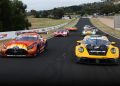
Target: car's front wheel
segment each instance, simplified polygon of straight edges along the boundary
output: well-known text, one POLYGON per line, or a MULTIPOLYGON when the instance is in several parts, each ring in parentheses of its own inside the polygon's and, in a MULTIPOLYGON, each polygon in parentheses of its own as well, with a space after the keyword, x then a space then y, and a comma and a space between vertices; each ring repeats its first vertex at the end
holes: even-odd
POLYGON ((74 62, 78 64, 79 62, 80 64, 80 58, 74 56, 73 59, 74 62))
POLYGON ((109 59, 111 64, 116 65, 120 64, 119 63, 119 59, 109 59))
POLYGON ((44 49, 47 50, 48 42, 46 40, 45 47, 44 49))
POLYGON ((119 63, 119 59, 115 59, 114 62, 114 64, 119 65, 120 61, 119 63))
POLYGON ((36 51, 35 56, 38 56, 40 53, 40 49, 38 45, 36 51))

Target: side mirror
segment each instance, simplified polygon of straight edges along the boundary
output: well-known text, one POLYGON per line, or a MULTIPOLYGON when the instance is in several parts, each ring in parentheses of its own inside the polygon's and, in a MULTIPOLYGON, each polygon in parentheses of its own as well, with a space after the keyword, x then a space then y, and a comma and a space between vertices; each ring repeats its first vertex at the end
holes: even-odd
POLYGON ((111 42, 112 45, 115 45, 117 43, 115 42, 111 42))
POLYGON ((80 40, 81 41, 77 41, 77 45, 80 45, 82 41, 80 40))

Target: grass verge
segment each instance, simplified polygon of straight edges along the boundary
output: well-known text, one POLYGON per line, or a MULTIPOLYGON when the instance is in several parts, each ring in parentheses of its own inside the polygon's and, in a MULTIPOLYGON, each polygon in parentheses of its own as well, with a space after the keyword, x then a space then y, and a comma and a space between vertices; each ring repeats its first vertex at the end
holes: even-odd
POLYGON ((91 18, 90 20, 92 23, 94 25, 102 31, 107 33, 115 37, 120 38, 120 31, 119 30, 115 30, 115 29, 108 26, 104 24, 100 21, 98 20, 100 19, 95 18, 91 18))
POLYGON ((43 18, 36 18, 28 17, 29 22, 31 22, 32 26, 31 25, 30 29, 39 28, 44 28, 54 26, 68 22, 72 20, 73 19, 65 20, 61 19, 57 19, 43 18))

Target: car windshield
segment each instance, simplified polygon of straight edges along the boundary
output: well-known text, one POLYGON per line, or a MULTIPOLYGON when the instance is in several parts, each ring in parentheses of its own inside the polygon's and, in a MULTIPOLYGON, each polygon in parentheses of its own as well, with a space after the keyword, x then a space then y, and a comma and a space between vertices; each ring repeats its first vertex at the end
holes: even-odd
POLYGON ((90 29, 85 29, 85 31, 93 31, 95 30, 88 28, 90 29))
POLYGON ((59 30, 56 32, 64 32, 64 30, 59 30))
POLYGON ((22 37, 17 37, 16 40, 19 41, 36 41, 37 39, 37 37, 31 36, 22 36, 24 37, 20 36, 22 37))
POLYGON ((88 38, 84 40, 84 43, 87 44, 100 45, 109 45, 111 43, 107 40, 99 39, 94 39, 88 38))

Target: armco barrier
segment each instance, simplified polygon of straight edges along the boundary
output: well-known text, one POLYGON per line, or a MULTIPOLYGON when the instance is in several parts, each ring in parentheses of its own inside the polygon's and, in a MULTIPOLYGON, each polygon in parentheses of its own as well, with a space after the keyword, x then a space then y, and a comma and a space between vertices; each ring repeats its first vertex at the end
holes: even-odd
POLYGON ((22 32, 37 32, 41 33, 44 32, 48 32, 50 30, 54 30, 64 26, 68 24, 69 22, 55 26, 44 28, 35 29, 31 30, 22 30, 16 31, 4 32, 0 32, 0 40, 12 39, 16 37, 17 35, 17 33, 22 32), (6 36, 3 35, 6 34, 6 36))

